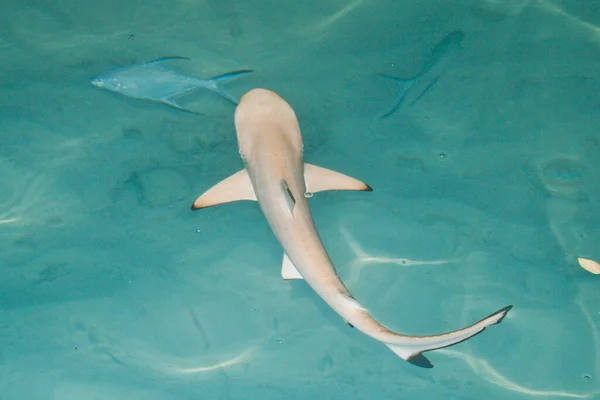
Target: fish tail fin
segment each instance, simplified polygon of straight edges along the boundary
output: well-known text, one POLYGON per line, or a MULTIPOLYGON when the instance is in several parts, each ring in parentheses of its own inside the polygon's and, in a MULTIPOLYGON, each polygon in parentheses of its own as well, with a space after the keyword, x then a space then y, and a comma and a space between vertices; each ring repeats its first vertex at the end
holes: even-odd
POLYGON ((375 75, 388 79, 395 82, 399 84, 400 88, 397 93, 396 99, 394 103, 392 108, 380 117, 380 119, 384 119, 390 116, 396 112, 400 107, 404 101, 409 90, 414 83, 417 79, 416 77, 404 79, 405 78, 399 78, 384 74, 379 73, 375 75))
POLYGON ((511 309, 512 304, 490 315, 468 327, 455 331, 438 335, 430 336, 408 336, 397 334, 396 338, 384 343, 388 347, 399 356, 412 364, 426 368, 432 368, 433 366, 429 360, 422 354, 423 352, 451 346, 469 339, 485 330, 489 326, 500 323, 511 309))
POLYGON ((411 106, 417 102, 419 100, 436 84, 439 79, 439 76, 433 79, 419 95, 419 96, 414 99, 409 105, 410 106, 411 106))
POLYGON ((229 93, 230 92, 225 91, 221 85, 224 83, 232 80, 243 75, 253 72, 253 70, 238 70, 219 75, 208 79, 210 83, 210 89, 212 90, 226 99, 236 105, 239 103, 239 100, 229 93))

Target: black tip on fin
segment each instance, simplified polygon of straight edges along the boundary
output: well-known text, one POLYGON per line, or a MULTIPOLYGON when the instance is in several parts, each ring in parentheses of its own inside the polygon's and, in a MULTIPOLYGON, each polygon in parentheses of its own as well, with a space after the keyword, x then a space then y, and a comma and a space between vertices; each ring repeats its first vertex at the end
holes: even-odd
POLYGON ((507 306, 498 311, 497 313, 501 313, 504 312, 504 314, 501 319, 498 320, 497 324, 501 323, 508 313, 513 307, 513 305, 508 305, 510 306, 507 306))
POLYGON ((362 190, 364 191, 366 191, 370 192, 374 190, 373 189, 370 185, 366 184, 365 183, 366 188, 364 189, 362 190))
POLYGON ((354 325, 350 323, 347 322, 348 325, 352 328, 354 328, 354 325))
POLYGON ((433 364, 430 361, 430 360, 425 357, 422 353, 419 353, 407 359, 407 361, 414 365, 425 368, 433 368, 433 364))

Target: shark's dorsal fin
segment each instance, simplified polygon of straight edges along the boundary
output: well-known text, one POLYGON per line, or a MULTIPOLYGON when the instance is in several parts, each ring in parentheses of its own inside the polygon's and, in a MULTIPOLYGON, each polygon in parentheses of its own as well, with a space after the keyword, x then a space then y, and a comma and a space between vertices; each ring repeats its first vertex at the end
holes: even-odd
POLYGON ((281 188, 283 192, 285 199, 287 205, 291 214, 293 215, 293 211, 296 203, 296 200, 288 185, 286 181, 282 179, 280 182, 281 188))
POLYGON ((192 208, 194 210, 231 202, 243 200, 257 200, 256 195, 249 176, 246 170, 244 169, 218 183, 204 193, 193 203, 192 208))
POLYGON ((284 253, 282 265, 281 275, 284 280, 299 279, 303 279, 303 278, 291 261, 287 255, 288 254, 284 253))
POLYGON ((368 185, 360 181, 348 176, 332 170, 331 170, 306 163, 304 165, 304 174, 307 193, 312 193, 329 190, 344 190, 367 191, 372 191, 372 188, 368 185))

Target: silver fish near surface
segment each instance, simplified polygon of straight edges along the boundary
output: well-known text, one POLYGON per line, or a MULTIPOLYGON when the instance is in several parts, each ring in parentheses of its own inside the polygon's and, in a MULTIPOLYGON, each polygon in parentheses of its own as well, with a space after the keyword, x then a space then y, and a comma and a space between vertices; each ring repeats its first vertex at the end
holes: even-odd
POLYGON ((423 352, 451 346, 471 338, 490 326, 501 322, 512 306, 506 307, 469 326, 452 332, 429 336, 407 336, 388 329, 375 320, 365 308, 353 297, 339 277, 315 227, 308 201, 313 193, 330 190, 372 191, 371 187, 361 181, 334 171, 303 162, 302 138, 296 114, 287 102, 274 92, 263 89, 253 89, 243 96, 235 112, 235 124, 240 154, 245 164, 244 168, 210 188, 193 203, 192 209, 196 210, 231 202, 243 200, 257 201, 268 223, 284 251, 281 273, 282 278, 303 280, 338 314, 351 326, 385 345, 403 359, 422 367, 433 367, 428 359, 423 356, 423 352))
POLYGON ((222 88, 222 84, 235 78, 252 72, 252 70, 242 70, 230 72, 208 79, 202 79, 187 75, 165 66, 165 61, 176 60, 189 60, 188 57, 165 57, 145 63, 121 67, 106 72, 96 76, 90 80, 91 84, 97 87, 118 93, 128 97, 161 102, 177 109, 194 114, 202 115, 202 114, 185 108, 179 105, 173 98, 200 88, 211 90, 235 105, 239 104, 238 100, 222 88))
POLYGON ((413 104, 424 96, 437 82, 443 72, 452 59, 458 54, 465 35, 463 31, 457 30, 448 34, 432 49, 431 54, 421 69, 419 73, 409 78, 399 78, 380 73, 376 74, 377 75, 393 81, 399 84, 400 88, 397 94, 396 100, 393 106, 390 110, 380 117, 382 119, 389 117, 397 111, 404 102, 411 87, 417 83, 424 80, 429 76, 430 82, 410 104, 413 104))

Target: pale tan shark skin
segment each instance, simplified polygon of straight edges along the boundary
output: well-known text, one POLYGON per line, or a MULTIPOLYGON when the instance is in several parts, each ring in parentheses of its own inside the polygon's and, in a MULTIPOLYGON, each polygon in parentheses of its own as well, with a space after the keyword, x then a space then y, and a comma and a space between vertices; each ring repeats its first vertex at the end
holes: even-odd
POLYGON ((304 163, 301 133, 295 112, 286 101, 274 92, 264 89, 253 89, 243 96, 235 112, 235 124, 240 154, 245 164, 245 168, 209 189, 194 202, 191 209, 199 209, 238 200, 256 200, 279 242, 285 251, 282 272, 283 279, 302 279, 334 310, 350 325, 367 335, 383 343, 405 360, 424 367, 432 367, 431 363, 423 356, 422 352, 450 346, 468 339, 491 325, 499 323, 506 315, 512 306, 506 307, 470 326, 453 332, 432 336, 407 336, 392 331, 381 325, 355 300, 339 277, 316 230, 307 200, 315 192, 326 190, 347 190, 368 191, 372 190, 368 185, 345 175, 304 163))

